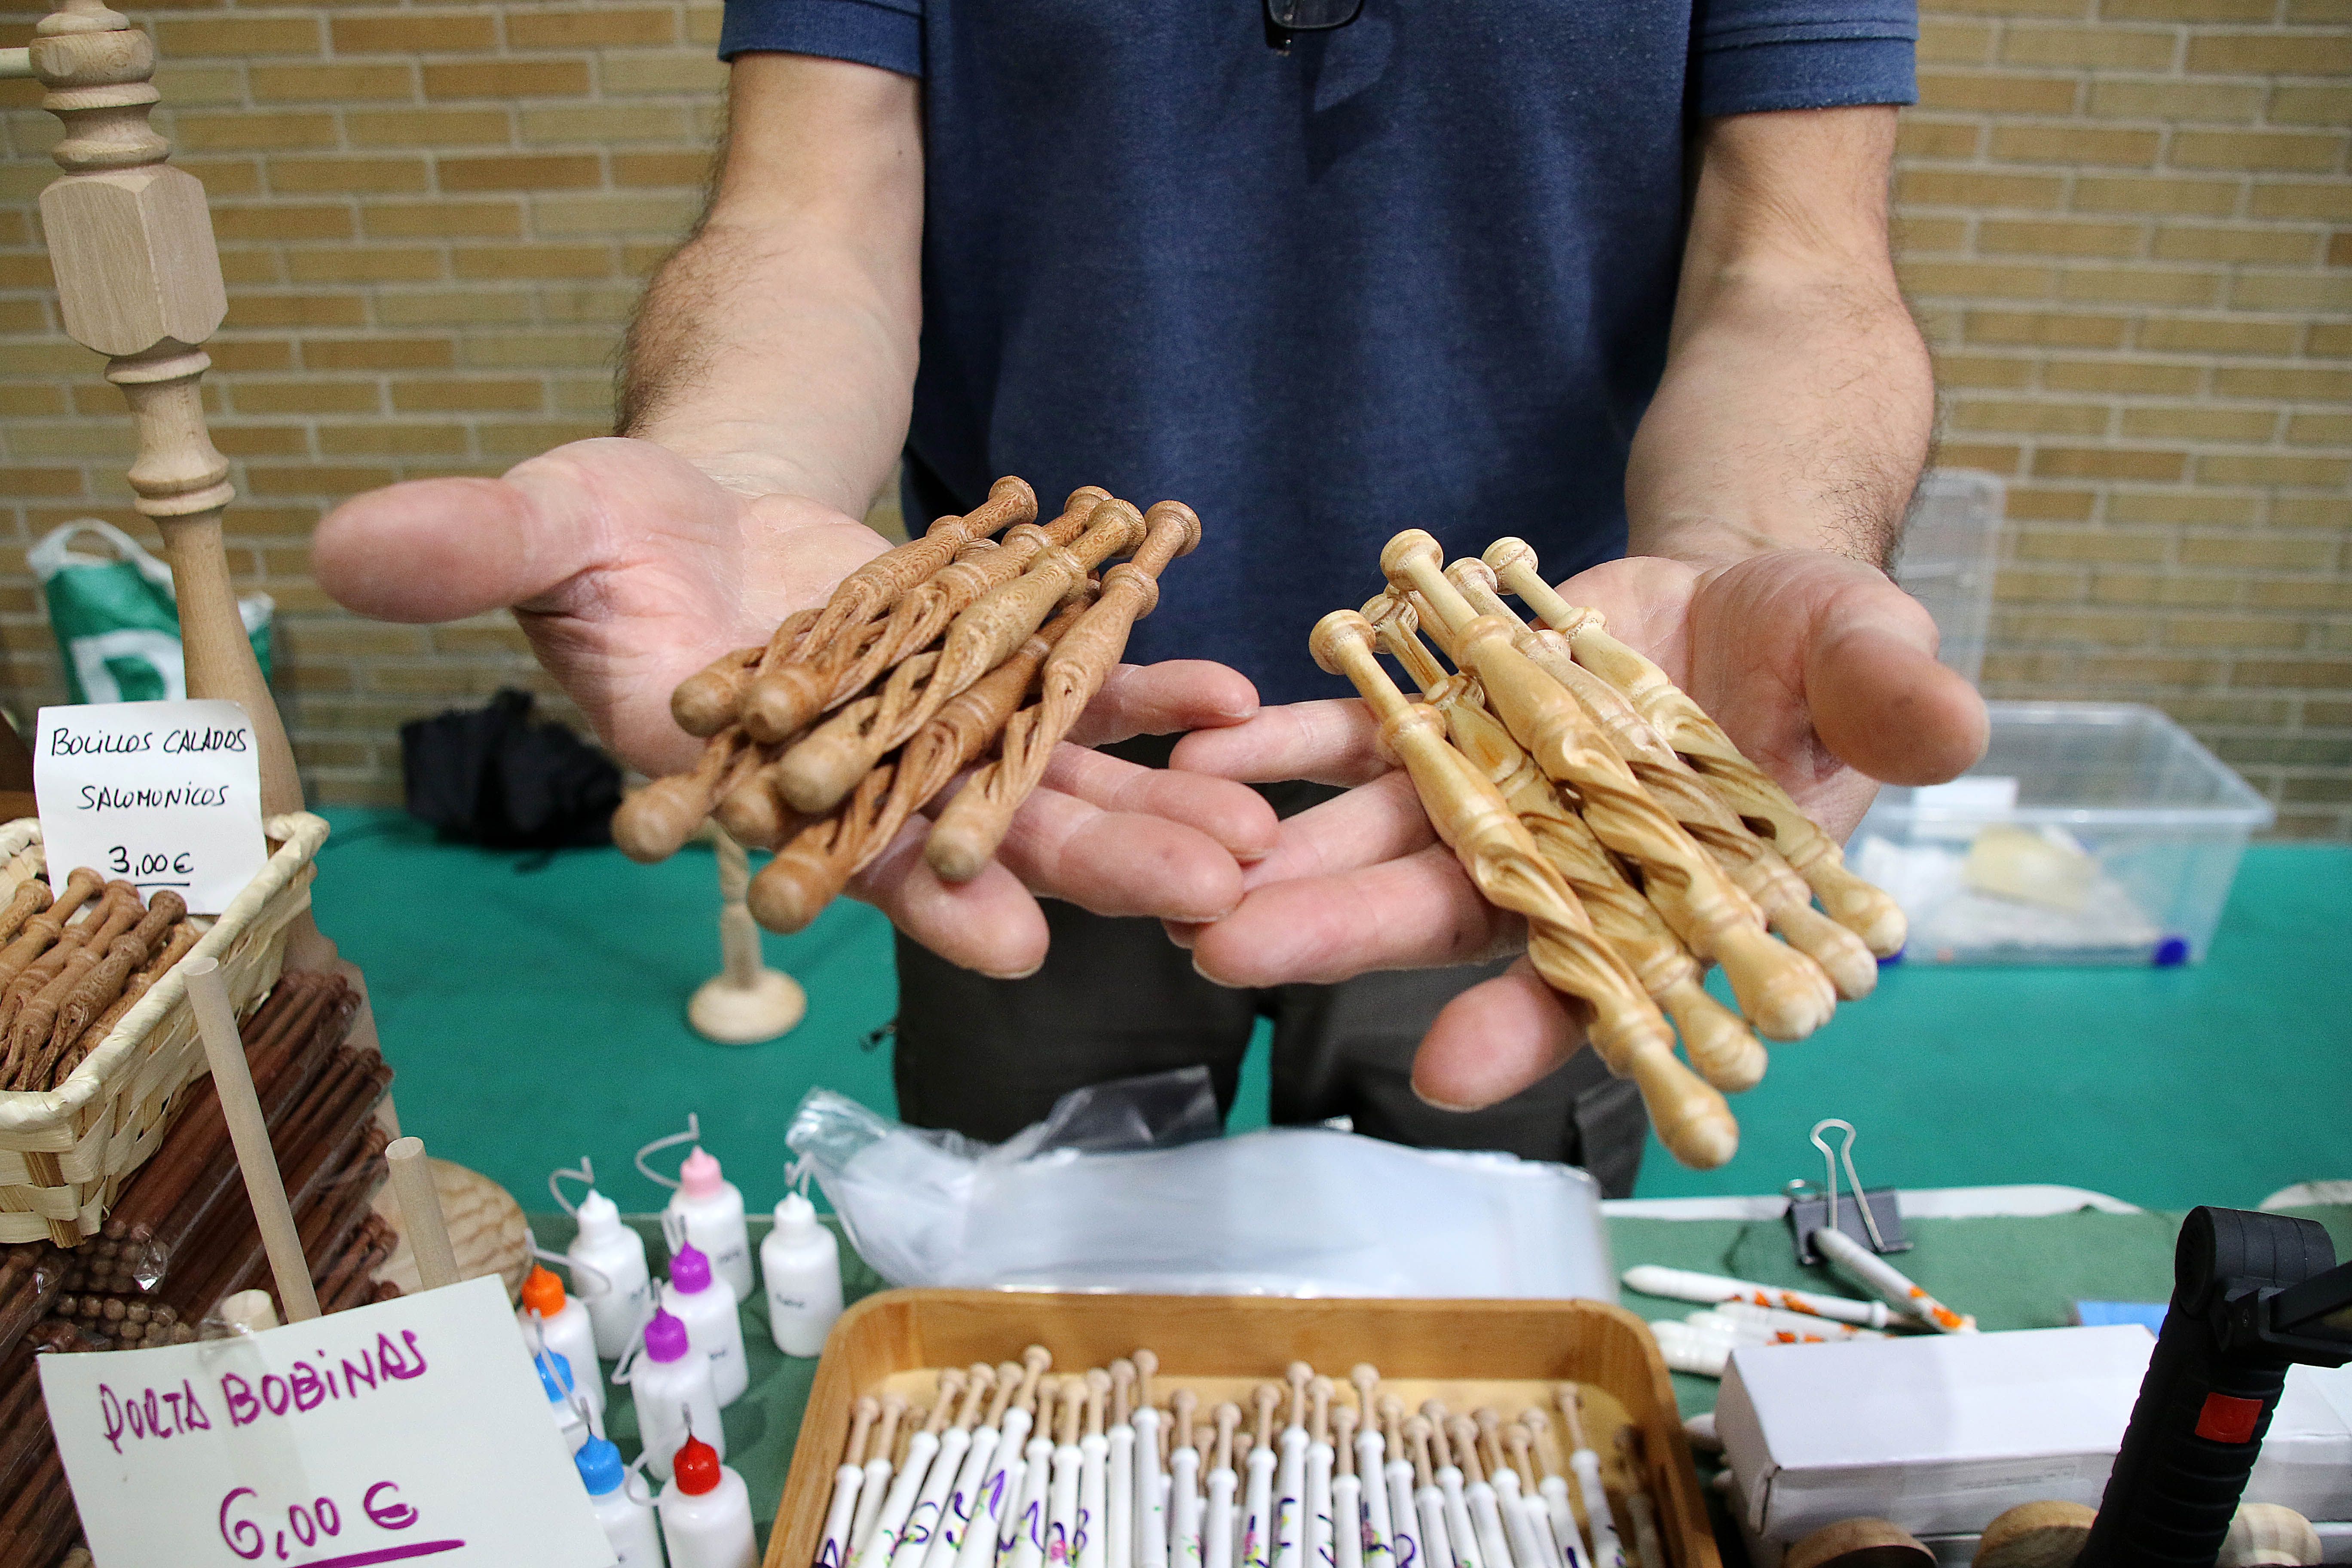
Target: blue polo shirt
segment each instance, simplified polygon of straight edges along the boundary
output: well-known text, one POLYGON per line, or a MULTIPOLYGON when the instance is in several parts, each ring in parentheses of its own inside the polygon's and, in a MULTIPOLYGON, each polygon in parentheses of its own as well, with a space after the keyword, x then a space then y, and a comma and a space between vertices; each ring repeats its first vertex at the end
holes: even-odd
POLYGON ((1024 476, 1050 506, 1075 486, 1096 482, 1142 505, 1172 496, 1202 516, 1203 543, 1168 570, 1160 609, 1137 627, 1129 658, 1216 658, 1243 670, 1271 702, 1344 692, 1306 652, 1315 620, 1379 592, 1378 550, 1399 529, 1429 528, 1456 554, 1511 533, 1533 542, 1553 577, 1624 552, 1627 447, 1664 363, 1697 120, 1747 112, 1913 100, 1915 0, 1368 0, 1356 22, 1276 52, 1265 44, 1260 0, 728 0, 720 54, 776 50, 854 60, 922 79, 927 164, 921 345, 905 468, 908 527, 975 504, 998 475, 1024 476))

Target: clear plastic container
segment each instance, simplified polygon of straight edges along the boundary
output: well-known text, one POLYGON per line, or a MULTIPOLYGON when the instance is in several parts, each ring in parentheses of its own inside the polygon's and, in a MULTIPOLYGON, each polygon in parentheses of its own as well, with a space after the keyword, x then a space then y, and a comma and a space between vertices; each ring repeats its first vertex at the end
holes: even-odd
POLYGON ((1964 778, 1937 787, 1884 789, 1847 849, 1848 864, 1896 897, 1912 923, 1906 962, 1950 963, 2174 964, 2203 960, 2250 836, 2273 823, 2273 806, 2166 714, 2146 705, 2058 702, 1993 702, 1988 755, 1964 778))
POLYGON ((1892 576, 1930 611, 1941 634, 1939 659, 1974 683, 1979 679, 1988 636, 2005 494, 2000 479, 1989 473, 1969 470, 1937 470, 1923 477, 1914 498, 1892 576))

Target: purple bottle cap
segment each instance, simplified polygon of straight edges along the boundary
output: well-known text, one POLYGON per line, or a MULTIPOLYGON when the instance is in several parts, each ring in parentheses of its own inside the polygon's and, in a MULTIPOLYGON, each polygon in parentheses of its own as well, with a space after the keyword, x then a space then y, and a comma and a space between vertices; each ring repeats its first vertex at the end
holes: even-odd
POLYGON ((669 1282, 682 1293, 693 1294, 709 1289, 712 1274, 708 1256, 689 1243, 681 1245, 672 1257, 669 1271, 669 1282))
POLYGON ((679 1319, 658 1308, 644 1331, 646 1355, 653 1361, 666 1363, 678 1361, 688 1352, 688 1337, 687 1328, 679 1319))

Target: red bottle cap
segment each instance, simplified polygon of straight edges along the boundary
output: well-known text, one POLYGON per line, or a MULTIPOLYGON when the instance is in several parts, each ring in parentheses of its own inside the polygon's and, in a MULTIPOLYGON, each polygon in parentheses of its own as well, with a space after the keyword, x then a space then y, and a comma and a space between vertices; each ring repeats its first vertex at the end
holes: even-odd
POLYGON ((520 1289, 521 1304, 528 1310, 537 1311, 543 1320, 551 1320, 564 1309, 566 1295, 560 1277, 542 1266, 535 1265, 520 1289))
POLYGON ((721 1466, 716 1449, 698 1438, 690 1436, 673 1458, 674 1480, 679 1490, 688 1495, 700 1495, 717 1489, 721 1478, 721 1466))

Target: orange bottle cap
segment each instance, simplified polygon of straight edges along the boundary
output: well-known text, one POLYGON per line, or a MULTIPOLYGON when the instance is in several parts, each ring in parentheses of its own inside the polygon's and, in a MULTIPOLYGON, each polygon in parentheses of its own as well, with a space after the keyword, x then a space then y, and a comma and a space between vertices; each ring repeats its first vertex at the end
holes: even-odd
POLYGON ((535 1265, 522 1285, 520 1292, 521 1303, 526 1309, 538 1312, 542 1319, 551 1320, 562 1310, 567 1300, 561 1278, 542 1265, 535 1265))

